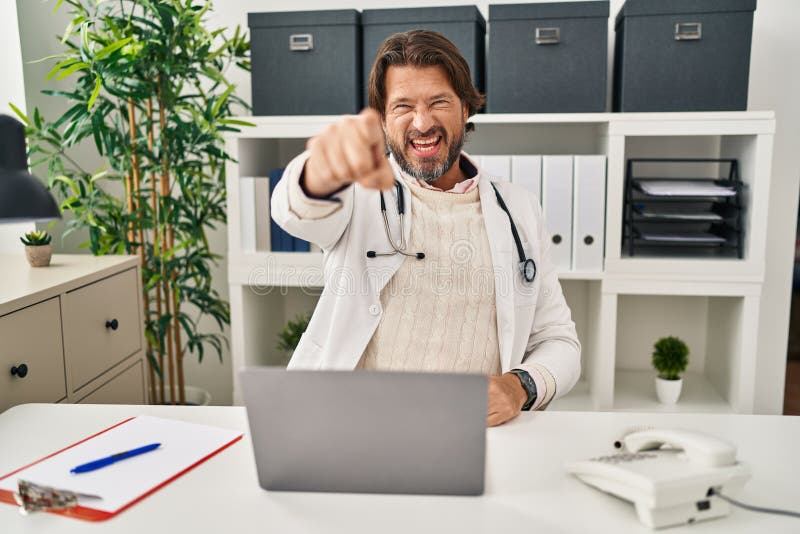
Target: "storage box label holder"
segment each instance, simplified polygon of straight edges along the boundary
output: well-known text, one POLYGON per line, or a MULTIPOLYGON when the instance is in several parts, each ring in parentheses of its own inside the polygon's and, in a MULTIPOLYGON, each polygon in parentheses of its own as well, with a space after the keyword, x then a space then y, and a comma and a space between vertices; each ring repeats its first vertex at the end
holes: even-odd
POLYGON ((560 43, 560 27, 537 27, 535 30, 535 41, 537 45, 551 45, 560 43))
POLYGON ((302 34, 294 34, 290 35, 290 42, 289 47, 291 51, 308 51, 313 50, 314 46, 313 41, 313 35, 309 33, 302 34))
POLYGON ((702 39, 702 23, 696 22, 687 22, 683 23, 675 23, 675 34, 674 38, 679 41, 684 40, 698 40, 702 39))

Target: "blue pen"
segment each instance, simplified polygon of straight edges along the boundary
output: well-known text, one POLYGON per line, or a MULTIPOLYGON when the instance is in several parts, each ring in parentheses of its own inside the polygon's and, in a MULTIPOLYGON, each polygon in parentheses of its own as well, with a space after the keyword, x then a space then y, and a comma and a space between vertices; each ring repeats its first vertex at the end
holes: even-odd
POLYGON ((100 459, 80 465, 70 470, 71 473, 83 473, 96 470, 115 463, 119 461, 152 451, 160 447, 161 443, 155 443, 124 452, 119 453, 100 459))

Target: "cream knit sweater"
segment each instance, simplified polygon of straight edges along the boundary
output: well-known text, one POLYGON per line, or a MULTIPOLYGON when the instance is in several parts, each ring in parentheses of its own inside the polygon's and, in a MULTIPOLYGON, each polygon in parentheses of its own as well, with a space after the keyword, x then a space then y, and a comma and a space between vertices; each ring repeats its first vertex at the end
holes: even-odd
POLYGON ((482 216, 478 188, 462 194, 456 194, 427 189, 409 180, 408 184, 412 195, 411 228, 408 252, 425 252, 425 259, 407 258, 382 291, 380 297, 384 314, 359 363, 357 368, 387 370, 468 372, 499 375, 501 371, 497 330, 493 270, 489 244, 482 216))

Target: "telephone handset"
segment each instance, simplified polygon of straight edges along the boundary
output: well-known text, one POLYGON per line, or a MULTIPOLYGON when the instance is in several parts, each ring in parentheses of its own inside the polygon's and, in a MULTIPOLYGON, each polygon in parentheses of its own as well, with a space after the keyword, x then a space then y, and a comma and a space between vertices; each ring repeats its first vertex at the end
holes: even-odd
POLYGON ((652 429, 629 434, 623 438, 625 449, 634 453, 649 450, 659 450, 666 445, 682 450, 691 460, 710 467, 717 467, 734 464, 736 460, 736 449, 732 444, 723 440, 691 431, 674 429, 670 430, 660 430, 652 429))
POLYGON ((640 520, 652 529, 721 517, 728 514, 730 504, 711 494, 711 489, 732 495, 739 491, 750 477, 749 466, 736 460, 736 449, 731 443, 700 432, 674 429, 651 429, 627 434, 616 444, 622 450, 613 454, 567 464, 567 470, 586 483, 603 491, 633 502, 640 520))

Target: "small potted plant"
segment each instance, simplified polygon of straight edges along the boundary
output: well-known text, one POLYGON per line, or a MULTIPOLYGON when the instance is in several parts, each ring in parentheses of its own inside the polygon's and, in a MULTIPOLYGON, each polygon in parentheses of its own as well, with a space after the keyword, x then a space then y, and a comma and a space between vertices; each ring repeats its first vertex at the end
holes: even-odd
POLYGON ((45 230, 40 231, 33 231, 25 233, 20 239, 25 246, 25 251, 28 262, 33 267, 44 267, 50 264, 52 253, 51 237, 45 230))
POLYGON ((676 403, 680 395, 682 384, 681 374, 685 371, 688 364, 688 357, 689 351, 688 347, 680 338, 669 336, 660 339, 655 343, 652 358, 653 365, 658 373, 656 380, 656 390, 659 401, 664 404, 672 405, 676 403))
POLYGON ((286 325, 277 335, 279 341, 276 348, 285 354, 284 360, 280 362, 284 366, 288 364, 294 351, 299 343, 301 337, 305 331, 311 318, 311 312, 305 314, 297 315, 294 320, 289 320, 286 325))

